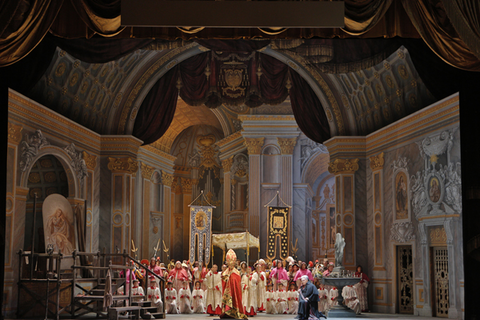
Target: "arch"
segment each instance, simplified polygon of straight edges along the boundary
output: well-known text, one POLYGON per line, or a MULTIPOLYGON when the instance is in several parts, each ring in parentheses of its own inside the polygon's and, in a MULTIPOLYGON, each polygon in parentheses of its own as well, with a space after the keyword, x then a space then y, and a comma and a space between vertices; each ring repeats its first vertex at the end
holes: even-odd
POLYGON ((328 167, 330 156, 328 153, 324 153, 320 151, 315 152, 307 161, 303 170, 301 178, 302 183, 309 183, 313 189, 315 182, 319 176, 323 173, 328 171, 328 167))
POLYGON ((41 147, 37 154, 33 157, 31 162, 29 165, 21 175, 20 178, 20 187, 27 188, 28 182, 28 177, 31 171, 37 160, 44 156, 48 155, 52 155, 56 157, 60 162, 64 168, 67 176, 69 192, 69 198, 80 199, 83 195, 81 192, 81 185, 79 180, 75 173, 73 168, 71 164, 73 159, 70 157, 66 151, 59 147, 50 145, 41 147))

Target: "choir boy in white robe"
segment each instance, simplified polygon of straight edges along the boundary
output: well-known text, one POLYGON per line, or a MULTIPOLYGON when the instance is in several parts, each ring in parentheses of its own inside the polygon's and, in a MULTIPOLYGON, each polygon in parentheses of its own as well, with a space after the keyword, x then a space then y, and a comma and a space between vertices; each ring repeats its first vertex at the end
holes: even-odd
POLYGON ((257 305, 257 293, 258 275, 256 272, 252 272, 251 268, 249 266, 248 269, 249 275, 248 294, 248 302, 247 307, 244 313, 248 316, 252 316, 256 315, 257 305))
POLYGON ((324 313, 329 310, 328 295, 329 294, 327 289, 326 289, 324 284, 320 284, 320 286, 318 289, 319 295, 318 310, 323 313, 324 313))
POLYGON ((333 307, 338 305, 337 298, 339 293, 336 287, 332 287, 334 288, 330 289, 328 298, 329 302, 329 304, 328 308, 330 309, 333 307))
POLYGON ((193 300, 193 313, 200 313, 202 314, 206 312, 205 303, 205 295, 204 291, 201 287, 201 282, 196 280, 195 284, 195 288, 192 292, 193 300))
POLYGON ((278 304, 277 305, 277 310, 278 314, 287 314, 288 309, 288 305, 287 300, 288 299, 286 289, 285 291, 284 286, 282 282, 278 283, 277 300, 278 304))
POLYGON ((269 284, 267 287, 268 290, 266 292, 266 313, 269 314, 277 314, 277 308, 276 310, 277 301, 276 303, 277 298, 276 296, 276 292, 272 290, 272 284, 269 284))
POLYGON ((160 290, 157 286, 155 279, 154 279, 150 281, 150 285, 147 290, 147 301, 148 301, 152 302, 152 306, 156 307, 157 308, 157 312, 163 312, 163 302, 161 298, 161 295, 160 290))
POLYGON ((188 314, 192 313, 192 308, 191 294, 189 286, 187 281, 186 280, 183 284, 183 288, 179 290, 179 294, 178 292, 179 298, 179 309, 180 313, 184 314, 188 314))
POLYGON ((266 292, 267 277, 265 272, 263 270, 262 272, 262 267, 260 263, 256 263, 254 266, 256 270, 257 276, 258 274, 257 293, 257 312, 264 312, 266 309, 266 300, 265 296, 266 292))
POLYGON ((206 298, 207 313, 211 315, 220 315, 222 312, 221 304, 222 296, 222 292, 221 273, 218 272, 218 268, 216 264, 214 264, 211 269, 206 275, 207 291, 206 298))
POLYGON ((240 265, 241 269, 240 273, 241 277, 242 302, 245 310, 246 311, 248 310, 249 302, 249 294, 248 296, 249 288, 249 280, 250 276, 248 270, 247 265, 245 261, 242 261, 240 265))
POLYGON ((167 314, 178 314, 179 312, 177 304, 177 293, 175 289, 174 287, 173 289, 173 284, 172 280, 167 282, 167 287, 165 290, 165 294, 166 306, 165 310, 167 314))
POLYGON ((139 281, 140 280, 137 279, 133 280, 132 293, 132 297, 134 301, 141 301, 143 300, 145 295, 144 292, 143 288, 140 286, 139 285, 139 281))
POLYGON ((295 284, 296 283, 291 283, 290 285, 290 289, 288 292, 287 298, 288 302, 288 313, 291 314, 297 314, 298 308, 298 301, 299 293, 295 284))
POLYGON ((350 286, 345 286, 342 291, 342 295, 344 299, 346 306, 353 310, 356 314, 360 314, 360 302, 357 297, 356 289, 349 285, 350 286))

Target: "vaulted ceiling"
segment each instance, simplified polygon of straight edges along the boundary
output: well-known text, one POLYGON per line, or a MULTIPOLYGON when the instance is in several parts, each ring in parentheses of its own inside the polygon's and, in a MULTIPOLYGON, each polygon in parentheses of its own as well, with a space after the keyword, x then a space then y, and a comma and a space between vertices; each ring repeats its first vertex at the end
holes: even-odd
MULTIPOLYGON (((58 47, 46 72, 28 95, 35 100, 94 131, 103 134, 131 134, 134 120, 143 99, 154 82, 158 80, 160 71, 168 64, 181 63, 174 51, 183 52, 201 47, 197 44, 189 43, 188 48, 157 50, 139 49, 118 60, 100 64, 86 63, 75 58, 58 47), (129 121, 124 132, 118 132, 117 124, 119 117, 126 112, 127 97, 135 96, 134 111, 129 111, 129 121)), ((364 68, 358 68, 351 72, 328 72, 321 60, 327 61, 334 59, 335 52, 323 51, 314 59, 301 55, 302 51, 270 50, 270 55, 276 55, 287 63, 297 64, 304 70, 302 76, 318 87, 316 93, 319 97, 331 126, 331 134, 364 135, 370 133, 434 102, 434 98, 429 92, 417 72, 407 49, 401 46, 396 50, 364 68)), ((263 105, 257 108, 249 108, 244 105, 234 106, 222 106, 213 110, 203 106, 192 107, 179 98, 173 121, 166 133, 156 142, 152 146, 169 153, 175 138, 184 130, 192 126, 208 124, 223 131, 223 135, 227 136, 241 129, 241 123, 238 119, 238 114, 291 114, 292 110, 288 99, 280 105, 274 106, 263 105)))

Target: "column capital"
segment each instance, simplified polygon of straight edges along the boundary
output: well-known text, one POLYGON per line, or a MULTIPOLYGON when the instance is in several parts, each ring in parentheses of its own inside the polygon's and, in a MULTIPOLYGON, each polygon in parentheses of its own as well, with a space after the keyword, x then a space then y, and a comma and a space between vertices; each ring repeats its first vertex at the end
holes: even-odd
POLYGON ((264 144, 264 142, 265 138, 263 137, 259 138, 245 138, 245 146, 247 147, 248 153, 249 155, 253 155, 255 154, 259 155, 264 144))
POLYGON ((352 174, 356 172, 359 168, 358 162, 359 160, 358 158, 356 159, 337 159, 329 163, 328 171, 333 174, 352 174))
POLYGON ((180 177, 181 181, 182 191, 184 194, 188 194, 192 192, 192 179, 180 177))
POLYGON ((382 169, 384 165, 385 160, 384 159, 384 152, 381 153, 375 156, 371 156, 370 159, 370 166, 373 171, 376 171, 382 169))
POLYGON ((98 156, 92 155, 90 154, 85 151, 82 152, 83 156, 83 160, 84 160, 88 170, 94 170, 96 166, 97 162, 96 163, 97 157, 98 156))
POLYGON ((23 129, 23 127, 19 125, 14 124, 10 122, 8 122, 8 142, 13 142, 11 143, 19 144, 20 143, 22 139, 22 135, 21 133, 23 129))
POLYGON ((289 155, 293 154, 293 151, 297 141, 297 137, 291 138, 285 138, 277 137, 277 141, 280 147, 282 155, 289 155))
POLYGON ((108 165, 108 169, 113 172, 118 173, 128 173, 133 175, 137 172, 138 168, 138 162, 135 160, 129 157, 117 158, 112 157, 108 157, 109 162, 108 165))
POLYGON ((172 187, 174 178, 173 174, 170 174, 162 171, 162 182, 165 186, 172 187))
POLYGON ((153 173, 155 169, 155 168, 146 164, 142 162, 141 165, 141 173, 143 178, 149 180, 151 180, 153 173))
POLYGON ((223 160, 222 161, 222 165, 224 172, 230 172, 232 164, 233 164, 233 156, 227 159, 223 160))

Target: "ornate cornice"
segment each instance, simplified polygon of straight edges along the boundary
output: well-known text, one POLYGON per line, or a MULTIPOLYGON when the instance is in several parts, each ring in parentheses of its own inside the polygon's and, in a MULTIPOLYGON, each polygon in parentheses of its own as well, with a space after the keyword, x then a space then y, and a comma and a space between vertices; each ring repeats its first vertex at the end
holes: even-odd
POLYGON ((293 154, 293 151, 297 141, 297 137, 291 138, 283 138, 277 137, 277 141, 280 147, 281 151, 281 153, 285 155, 289 155, 293 154))
POLYGON ((144 163, 141 163, 141 173, 143 178, 149 180, 151 180, 151 178, 155 169, 155 168, 144 163))
POLYGON ((22 133, 23 127, 19 125, 14 124, 10 122, 8 122, 8 141, 17 144, 19 144, 22 139, 22 133))
POLYGON ((96 167, 97 161, 96 163, 97 157, 98 156, 92 155, 90 154, 85 151, 82 152, 83 157, 83 161, 84 160, 88 170, 94 170, 96 167))
POLYGON ((295 117, 292 115, 239 115, 239 117, 238 117, 242 122, 247 121, 295 121, 295 117))
POLYGON ((151 145, 146 145, 141 147, 164 158, 173 162, 176 160, 176 157, 165 152, 159 149, 154 147, 151 145))
POLYGON ((356 159, 337 159, 329 163, 328 171, 333 174, 351 174, 356 172, 359 168, 358 162, 359 160, 358 158, 356 159))
POLYGON ((257 154, 259 155, 264 144, 264 142, 265 138, 263 137, 259 138, 245 138, 245 146, 247 147, 248 153, 249 155, 253 154, 257 154))
POLYGON ((109 161, 108 165, 108 169, 113 172, 118 173, 125 173, 134 174, 137 172, 138 168, 138 162, 135 160, 129 157, 120 158, 108 157, 109 161))
POLYGON ((241 138, 242 134, 241 135, 242 131, 238 131, 234 133, 217 142, 216 145, 220 147, 222 147, 232 141, 236 139, 241 138))
POLYGON ((222 161, 222 165, 224 172, 230 172, 232 164, 233 164, 233 156, 227 159, 222 161))
POLYGON ((370 159, 370 166, 373 171, 376 171, 382 169, 384 165, 385 160, 384 159, 384 151, 376 156, 371 156, 370 159))
POLYGON ((173 174, 170 174, 162 171, 162 182, 165 186, 172 187, 174 178, 173 174))
POLYGON ((182 191, 184 194, 188 194, 192 192, 192 179, 180 177, 181 181, 182 191))

